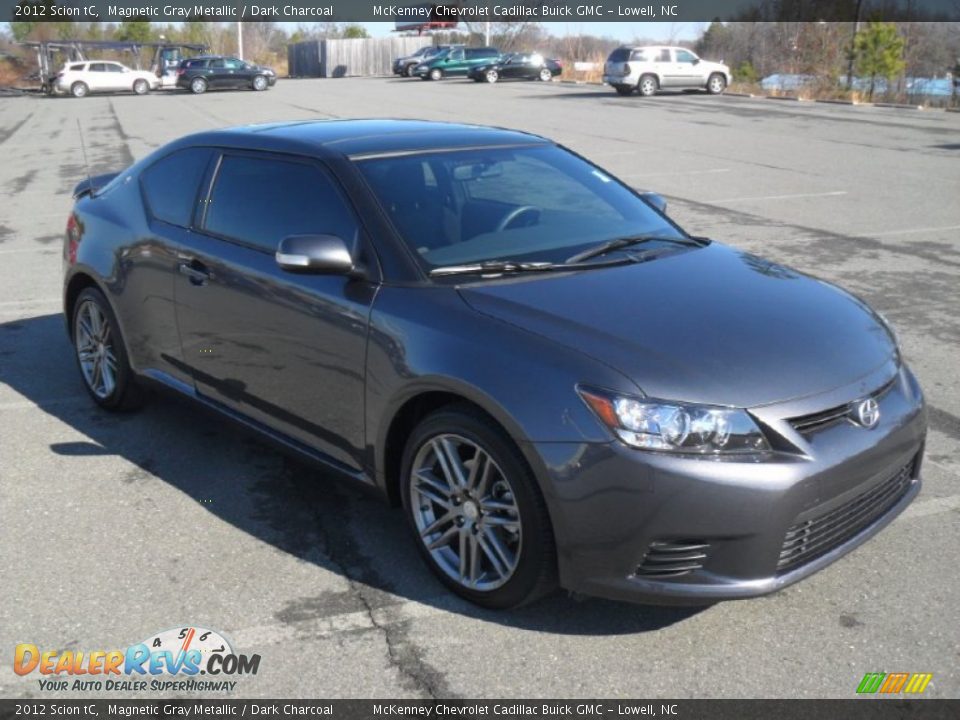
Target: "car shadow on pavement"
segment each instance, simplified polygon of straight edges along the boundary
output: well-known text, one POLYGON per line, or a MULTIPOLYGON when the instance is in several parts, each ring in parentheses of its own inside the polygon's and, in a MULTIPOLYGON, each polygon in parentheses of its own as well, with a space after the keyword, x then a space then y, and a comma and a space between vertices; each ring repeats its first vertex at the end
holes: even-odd
MULTIPOLYGON (((433 577, 418 555, 402 513, 355 483, 287 456, 231 422, 199 409, 192 401, 157 394, 137 413, 110 413, 96 407, 84 391, 60 313, 0 323, 0 386, 9 386, 16 409, 7 409, 5 422, 16 421, 16 412, 42 412, 63 424, 44 424, 46 437, 37 437, 37 452, 49 455, 46 461, 30 456, 31 467, 67 467, 69 473, 90 472, 84 462, 69 463, 70 457, 117 456, 116 473, 97 474, 104 502, 111 502, 114 493, 150 493, 154 503, 169 502, 183 508, 184 495, 221 520, 279 550, 348 579, 354 610, 402 612, 407 601, 489 622, 523 629, 571 635, 617 635, 654 631, 689 618, 704 609, 643 606, 592 599, 577 600, 562 591, 528 607, 501 612, 483 610, 453 596, 433 577), (158 490, 159 481, 178 491, 182 496, 158 490)), ((296 626, 343 611, 343 599, 304 589, 304 595, 275 610, 277 621, 296 626)), ((203 524, 195 526, 196 544, 174 552, 216 552, 204 542, 203 524)), ((122 519, 132 533, 140 522, 149 533, 154 519, 133 514, 122 519)), ((270 577, 257 576, 248 581, 270 583, 270 577)), ((223 562, 235 562, 228 553, 223 562)))

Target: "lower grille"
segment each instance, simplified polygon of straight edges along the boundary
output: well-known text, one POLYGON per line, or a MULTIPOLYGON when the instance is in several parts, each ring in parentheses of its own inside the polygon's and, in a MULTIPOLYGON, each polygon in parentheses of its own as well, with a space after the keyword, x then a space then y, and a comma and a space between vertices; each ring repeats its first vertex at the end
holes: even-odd
POLYGON ((707 557, 709 544, 700 540, 677 540, 675 541, 656 541, 651 544, 640 564, 635 571, 636 576, 647 578, 668 578, 681 576, 700 569, 707 557))
POLYGON ((886 481, 878 484, 839 507, 819 517, 793 525, 787 532, 777 566, 778 572, 786 571, 822 556, 852 538, 892 508, 906 493, 911 483, 915 461, 913 460, 886 481))

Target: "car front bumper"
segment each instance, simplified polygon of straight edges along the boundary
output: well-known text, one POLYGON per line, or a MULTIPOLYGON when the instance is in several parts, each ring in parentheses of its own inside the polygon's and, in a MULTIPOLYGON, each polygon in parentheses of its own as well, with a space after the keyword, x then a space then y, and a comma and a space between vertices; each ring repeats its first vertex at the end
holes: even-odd
POLYGON ((701 604, 768 594, 817 572, 872 537, 909 505, 921 488, 919 473, 926 430, 926 415, 922 394, 910 371, 902 367, 880 400, 881 423, 870 431, 845 420, 804 437, 790 432, 782 418, 798 417, 842 395, 839 391, 829 397, 766 407, 753 412, 760 422, 796 439, 801 451, 775 452, 763 459, 717 459, 675 456, 632 449, 621 444, 531 443, 556 534, 561 584, 571 591, 614 599, 660 604, 701 604))

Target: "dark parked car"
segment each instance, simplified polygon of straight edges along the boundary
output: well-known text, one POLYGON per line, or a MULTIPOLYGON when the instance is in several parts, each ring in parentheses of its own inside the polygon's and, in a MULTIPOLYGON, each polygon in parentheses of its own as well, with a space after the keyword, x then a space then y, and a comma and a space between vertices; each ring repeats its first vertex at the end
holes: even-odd
POLYGON ((490 47, 474 48, 455 47, 427 58, 415 66, 413 73, 424 80, 439 80, 445 77, 458 76, 466 76, 471 68, 496 61, 500 56, 500 52, 495 48, 490 47))
POLYGON ((84 385, 96 403, 111 410, 134 407, 148 383, 173 390, 263 433, 284 447, 377 489, 405 512, 415 543, 437 576, 458 594, 488 607, 507 607, 532 600, 555 587, 628 600, 701 603, 766 594, 812 574, 872 537, 918 494, 926 425, 923 395, 886 322, 862 301, 839 288, 733 247, 690 236, 667 217, 657 197, 638 193, 595 165, 544 138, 507 130, 415 121, 360 120, 264 125, 194 134, 167 145, 117 175, 95 177, 78 185, 64 246, 64 311, 84 385))
POLYGON ((495 62, 476 66, 470 69, 467 76, 477 82, 495 83, 501 80, 515 79, 549 81, 558 76, 562 73, 562 66, 560 62, 554 59, 545 58, 542 54, 533 52, 508 53, 495 62))
POLYGON ((440 53, 455 47, 463 47, 459 45, 438 45, 436 46, 426 46, 419 49, 413 54, 395 59, 393 66, 393 74, 408 77, 413 77, 415 67, 420 63, 440 53))
POLYGON ((212 56, 203 56, 183 60, 178 67, 176 83, 178 87, 189 90, 197 95, 211 89, 229 89, 248 88, 258 91, 262 91, 276 84, 277 78, 275 71, 269 68, 246 62, 234 57, 212 56))

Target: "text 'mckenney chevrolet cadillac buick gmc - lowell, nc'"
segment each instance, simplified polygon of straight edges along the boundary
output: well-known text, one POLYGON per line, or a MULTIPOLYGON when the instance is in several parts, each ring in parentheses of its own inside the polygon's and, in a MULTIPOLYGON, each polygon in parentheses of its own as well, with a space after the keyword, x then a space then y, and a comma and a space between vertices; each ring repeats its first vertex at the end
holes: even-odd
POLYGON ((405 513, 414 543, 428 565, 451 591, 482 605, 502 608, 530 602, 558 586, 586 594, 644 602, 702 604, 769 593, 809 576, 869 539, 903 510, 918 493, 927 419, 922 393, 887 322, 860 299, 833 285, 717 241, 690 235, 668 217, 661 197, 638 192, 586 159, 543 137, 497 128, 406 120, 282 122, 204 132, 169 143, 119 173, 90 178, 77 187, 64 245, 64 311, 82 380, 96 404, 114 411, 138 406, 150 385, 185 395, 261 433, 291 451, 377 489, 405 513))

